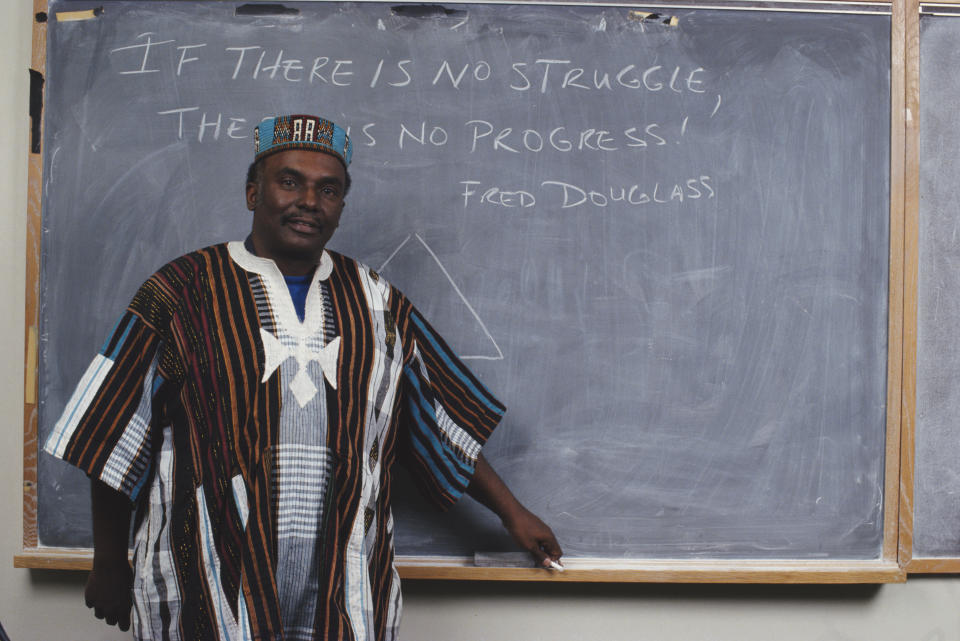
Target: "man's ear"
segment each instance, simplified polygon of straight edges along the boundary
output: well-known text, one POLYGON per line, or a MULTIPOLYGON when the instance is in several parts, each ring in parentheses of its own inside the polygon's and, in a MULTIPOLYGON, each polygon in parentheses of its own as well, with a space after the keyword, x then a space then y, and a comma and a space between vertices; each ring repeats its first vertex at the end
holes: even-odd
POLYGON ((246 202, 248 210, 253 211, 256 206, 258 198, 257 184, 254 182, 249 182, 246 186, 246 202))

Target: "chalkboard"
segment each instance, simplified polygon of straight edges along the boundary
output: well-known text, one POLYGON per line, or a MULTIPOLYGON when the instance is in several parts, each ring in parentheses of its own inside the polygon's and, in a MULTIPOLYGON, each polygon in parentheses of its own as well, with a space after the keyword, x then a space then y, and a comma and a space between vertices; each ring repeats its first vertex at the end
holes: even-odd
MULTIPOLYGON (((370 265, 403 290, 510 409, 485 452, 520 498, 555 529, 569 558, 672 559, 879 559, 883 542, 890 193, 890 16, 675 9, 655 15, 618 7, 293 3, 276 16, 228 2, 51 2, 47 52, 39 366, 39 435, 44 439, 90 359, 137 286, 160 264, 186 251, 248 233, 243 187, 255 123, 266 114, 317 111, 349 127, 355 143, 352 192, 332 247, 370 265), (103 7, 85 20, 57 20, 56 12, 103 7)), ((439 516, 405 493, 397 509, 397 546, 401 555, 455 557, 514 549, 493 518, 468 500, 439 516)), ((39 461, 39 537, 42 546, 90 546, 86 482, 80 474, 44 454, 39 461)))
POLYGON ((958 263, 960 256, 958 237, 957 186, 960 173, 960 122, 956 107, 960 100, 960 82, 953 71, 960 57, 960 18, 923 16, 920 23, 920 172, 917 355, 918 360, 915 441, 913 558, 960 557, 960 510, 956 498, 960 490, 960 466, 958 460, 960 394, 957 382, 960 378, 960 351, 957 344, 957 322, 960 317, 958 263))

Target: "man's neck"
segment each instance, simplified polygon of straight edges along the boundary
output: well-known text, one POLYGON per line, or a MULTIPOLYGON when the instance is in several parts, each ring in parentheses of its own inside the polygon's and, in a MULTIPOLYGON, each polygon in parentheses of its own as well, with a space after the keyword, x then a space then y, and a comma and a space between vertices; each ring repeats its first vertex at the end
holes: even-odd
POLYGON ((294 258, 288 259, 267 258, 257 251, 251 234, 244 241, 244 247, 253 255, 273 261, 277 266, 282 275, 294 277, 301 276, 305 276, 313 273, 320 261, 320 256, 316 259, 298 259, 294 258))

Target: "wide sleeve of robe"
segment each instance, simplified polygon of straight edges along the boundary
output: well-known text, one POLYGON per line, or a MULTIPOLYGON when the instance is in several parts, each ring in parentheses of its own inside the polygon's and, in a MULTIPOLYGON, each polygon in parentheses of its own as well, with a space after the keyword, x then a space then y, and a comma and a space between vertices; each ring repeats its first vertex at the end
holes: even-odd
POLYGON ((78 467, 88 475, 125 494, 134 502, 148 479, 159 437, 156 428, 154 401, 164 382, 157 372, 158 349, 162 342, 155 323, 167 315, 157 303, 156 283, 148 281, 141 288, 85 372, 44 445, 45 451, 78 467))
POLYGON ((397 320, 398 331, 407 347, 401 383, 400 416, 400 459, 410 471, 421 492, 440 509, 449 508, 460 498, 470 483, 480 450, 504 415, 505 407, 454 353, 444 340, 401 293, 394 289, 391 293, 391 308, 397 320))

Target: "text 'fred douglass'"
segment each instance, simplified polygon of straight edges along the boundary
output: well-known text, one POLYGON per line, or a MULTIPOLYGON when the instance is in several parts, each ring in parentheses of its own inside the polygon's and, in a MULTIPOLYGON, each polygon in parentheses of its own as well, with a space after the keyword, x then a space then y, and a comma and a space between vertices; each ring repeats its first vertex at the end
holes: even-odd
POLYGON ((716 195, 712 177, 706 174, 672 181, 637 182, 629 185, 591 187, 558 180, 542 180, 536 189, 516 189, 485 185, 481 181, 471 180, 460 181, 463 206, 490 206, 513 209, 528 209, 539 204, 561 209, 588 207, 604 208, 616 205, 660 205, 705 199, 713 199, 716 195))

